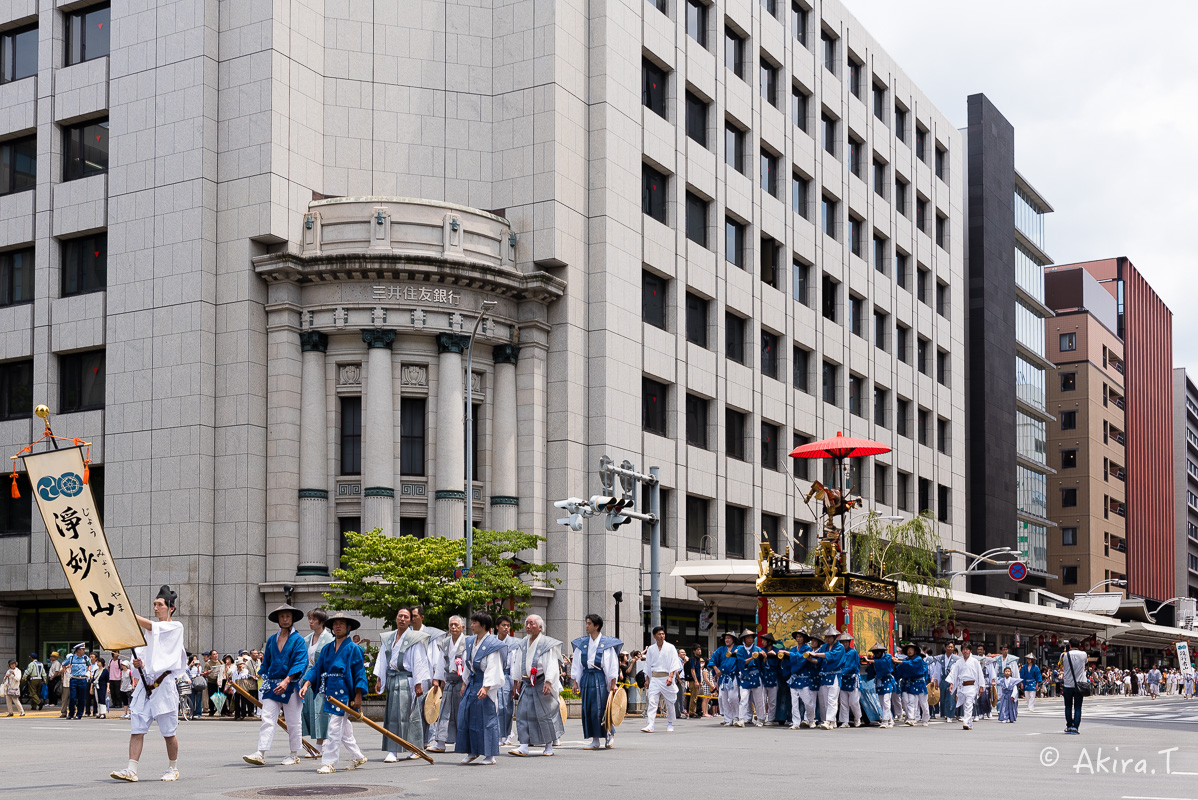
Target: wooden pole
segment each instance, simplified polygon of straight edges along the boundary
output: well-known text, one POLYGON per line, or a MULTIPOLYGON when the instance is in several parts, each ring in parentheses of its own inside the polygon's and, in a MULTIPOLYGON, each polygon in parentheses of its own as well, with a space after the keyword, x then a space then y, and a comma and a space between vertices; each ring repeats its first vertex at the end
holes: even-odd
MULTIPOLYGON (((230 681, 230 685, 241 695, 261 710, 262 707, 261 702, 251 694, 235 682, 230 681)), ((308 753, 314 757, 320 757, 322 751, 301 737, 301 741, 303 746, 308 753)), ((281 713, 276 719, 277 724, 286 732, 288 729, 281 713)))
POLYGON ((435 764, 434 760, 422 749, 408 742, 362 714, 334 698, 326 696, 327 700, 350 715, 354 720, 362 722, 399 744, 431 764, 435 764))

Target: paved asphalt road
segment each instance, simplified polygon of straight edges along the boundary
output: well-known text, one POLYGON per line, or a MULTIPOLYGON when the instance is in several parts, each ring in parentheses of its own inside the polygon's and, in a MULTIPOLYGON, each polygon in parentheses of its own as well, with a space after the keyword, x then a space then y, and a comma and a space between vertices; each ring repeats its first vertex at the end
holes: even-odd
MULTIPOLYGON (((890 798, 982 796, 1103 799, 1198 798, 1198 701, 1099 698, 1086 701, 1081 736, 1064 736, 1061 700, 1041 700, 1035 714, 1023 713, 1015 726, 982 720, 971 732, 945 722, 918 728, 837 730, 723 729, 715 721, 679 721, 674 733, 641 734, 637 718, 625 720, 612 751, 583 752, 579 722, 569 721, 565 741, 553 758, 501 758, 495 767, 460 767, 454 754, 439 755, 434 766, 418 762, 382 765, 378 736, 358 723, 354 728, 371 761, 359 770, 317 777, 313 760, 291 768, 246 766, 239 756, 255 748, 256 724, 209 719, 181 724, 181 782, 166 785, 156 780, 166 765, 162 742, 153 731, 147 738, 139 784, 119 784, 108 779, 108 771, 125 767, 128 722, 115 719, 66 722, 55 717, 0 718, 0 797, 149 798, 280 797, 269 788, 370 787, 339 796, 524 800, 666 796, 693 798, 800 797, 816 791, 826 798, 886 795, 890 798)), ((286 740, 280 732, 270 761, 277 763, 286 740)))

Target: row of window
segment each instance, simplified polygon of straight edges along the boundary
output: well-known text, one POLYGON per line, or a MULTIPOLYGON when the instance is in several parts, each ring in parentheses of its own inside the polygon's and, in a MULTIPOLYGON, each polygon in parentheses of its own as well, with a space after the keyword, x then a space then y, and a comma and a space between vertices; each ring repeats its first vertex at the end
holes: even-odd
MULTIPOLYGON (((724 26, 724 64, 735 76, 748 81, 749 62, 747 57, 749 37, 726 18, 724 26)), ((709 16, 710 5, 702 0, 686 0, 686 25, 688 35, 703 48, 708 49, 709 16)), ((767 103, 779 108, 779 63, 763 51, 759 57, 759 90, 767 103)), ((808 47, 810 9, 796 1, 791 3, 790 31, 803 47, 808 47)), ((839 77, 839 37, 821 26, 822 61, 825 69, 839 77)), ((886 81, 875 75, 871 82, 873 115, 884 123, 888 123, 889 89, 886 81)), ((846 58, 850 94, 864 102, 863 81, 864 62, 849 51, 846 58)), ((893 105, 893 124, 897 139, 908 143, 909 109, 896 100, 893 105)), ((914 148, 916 157, 927 164, 928 128, 916 123, 914 148)), ((947 181, 948 150, 937 141, 934 153, 934 172, 942 180, 947 181)), ((795 85, 792 97, 802 97, 803 115, 796 114, 796 123, 806 132, 806 106, 809 93, 795 85)), ((664 117, 665 71, 655 66, 658 74, 662 107, 655 110, 664 117)), ((770 17, 778 18, 773 0, 763 0, 762 4, 770 17)), ((665 6, 666 0, 656 0, 659 8, 665 6)))
MULTIPOLYGON (((107 172, 109 161, 109 123, 106 118, 84 122, 64 127, 63 171, 62 178, 64 182, 83 178, 107 172)), ((0 142, 0 196, 36 188, 37 160, 36 136, 31 135, 0 142)))
MULTIPOLYGON (((65 17, 66 45, 66 66, 110 55, 110 9, 107 2, 67 13, 65 17)), ((0 83, 6 83, 36 75, 38 68, 38 25, 33 25, 0 33, 0 83)))
MULTIPOLYGON (((69 413, 103 408, 105 399, 105 350, 94 350, 82 352, 57 355, 59 390, 57 413, 69 413)), ((28 419, 33 416, 33 360, 0 362, 0 420, 28 419)))
MULTIPOLYGON (((426 450, 427 398, 403 397, 400 401, 401 432, 400 441, 400 474, 406 476, 426 476, 426 450)), ((339 399, 339 442, 338 475, 361 475, 362 467, 363 407, 362 396, 344 396, 339 399)), ((472 480, 480 480, 480 461, 478 447, 482 417, 480 404, 474 404, 474 417, 473 436, 470 444, 472 451, 472 480)))
MULTIPOLYGON (((0 492, 0 537, 19 536, 28 536, 32 533, 33 503, 32 487, 26 473, 17 473, 16 481, 19 497, 13 497, 10 491, 0 492)), ((97 511, 102 522, 104 518, 105 474, 105 466, 92 464, 88 469, 88 485, 92 493, 97 511)))
MULTIPOLYGON (((107 234, 99 233, 60 241, 60 296, 65 297, 106 289, 107 265, 107 234)), ((32 247, 0 252, 0 307, 9 306, 32 302, 34 298, 35 251, 32 247)))

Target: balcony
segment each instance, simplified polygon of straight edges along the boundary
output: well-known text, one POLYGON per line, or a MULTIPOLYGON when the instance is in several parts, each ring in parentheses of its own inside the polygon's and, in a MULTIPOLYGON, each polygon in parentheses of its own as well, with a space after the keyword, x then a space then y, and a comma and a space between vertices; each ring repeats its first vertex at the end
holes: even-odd
POLYGON ((1123 362, 1111 358, 1110 362, 1111 366, 1121 375, 1125 374, 1125 370, 1123 362))
POLYGON ((1110 512, 1122 518, 1126 518, 1126 503, 1122 503, 1112 500, 1109 508, 1110 512))

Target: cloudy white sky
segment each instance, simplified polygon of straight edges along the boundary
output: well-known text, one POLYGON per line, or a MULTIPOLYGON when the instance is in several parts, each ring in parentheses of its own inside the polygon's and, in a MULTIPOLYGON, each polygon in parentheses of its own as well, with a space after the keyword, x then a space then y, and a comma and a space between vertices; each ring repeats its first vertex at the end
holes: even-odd
POLYGON ((1015 127, 1017 167, 1056 209, 1046 220, 1046 250, 1058 264, 1123 255, 1129 257, 1173 311, 1174 361, 1198 377, 1198 172, 1198 48, 1193 43, 1198 24, 1198 3, 1193 0, 1138 0, 1132 3, 1103 0, 1009 0, 1003 3, 953 0, 842 0, 849 9, 958 128, 966 123, 966 96, 984 92, 1015 127))

